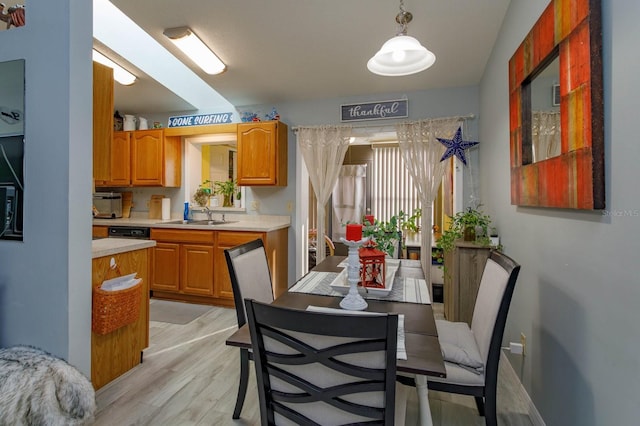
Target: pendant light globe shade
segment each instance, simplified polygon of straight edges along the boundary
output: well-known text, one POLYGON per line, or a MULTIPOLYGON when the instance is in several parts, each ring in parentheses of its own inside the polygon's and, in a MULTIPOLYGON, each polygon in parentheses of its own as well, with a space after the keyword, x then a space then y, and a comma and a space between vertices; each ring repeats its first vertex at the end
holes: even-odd
POLYGON ((436 59, 435 55, 430 51, 420 44, 418 40, 413 37, 405 35, 398 35, 385 42, 381 48, 367 63, 367 68, 373 73, 384 76, 402 76, 417 73, 425 70, 433 65, 436 59))

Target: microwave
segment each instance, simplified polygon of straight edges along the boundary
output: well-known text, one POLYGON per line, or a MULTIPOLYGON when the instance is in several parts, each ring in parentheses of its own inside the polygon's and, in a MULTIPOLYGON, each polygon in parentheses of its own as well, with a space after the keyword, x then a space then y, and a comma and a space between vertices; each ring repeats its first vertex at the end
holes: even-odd
POLYGON ((110 192, 98 192, 93 195, 94 218, 111 218, 113 219, 122 217, 122 196, 120 193, 110 192))

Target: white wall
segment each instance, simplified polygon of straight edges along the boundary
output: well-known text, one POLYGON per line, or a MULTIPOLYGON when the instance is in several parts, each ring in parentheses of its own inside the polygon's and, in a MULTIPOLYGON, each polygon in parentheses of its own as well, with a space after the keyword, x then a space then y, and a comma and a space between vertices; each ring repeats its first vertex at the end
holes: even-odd
POLYGON ((0 32, 0 61, 25 58, 25 161, 24 242, 0 241, 0 346, 4 347, 21 343, 34 345, 65 358, 89 375, 90 363, 91 254, 91 206, 92 110, 91 95, 92 90, 91 51, 92 38, 91 17, 91 2, 28 0, 25 27, 0 32))
POLYGON ((603 0, 603 50, 605 101, 605 147, 606 211, 585 212, 568 210, 518 207, 510 205, 508 94, 508 61, 547 4, 549 0, 513 0, 510 6, 480 86, 480 174, 483 200, 500 230, 505 251, 523 266, 516 286, 505 333, 505 342, 518 341, 521 331, 527 335, 527 355, 522 366, 518 357, 511 359, 536 407, 548 425, 637 425, 637 401, 640 390, 638 367, 640 363, 640 329, 639 324, 640 289, 637 268, 640 245, 640 207, 637 184, 640 145, 637 140, 640 56, 635 54, 640 36, 640 2, 603 0))

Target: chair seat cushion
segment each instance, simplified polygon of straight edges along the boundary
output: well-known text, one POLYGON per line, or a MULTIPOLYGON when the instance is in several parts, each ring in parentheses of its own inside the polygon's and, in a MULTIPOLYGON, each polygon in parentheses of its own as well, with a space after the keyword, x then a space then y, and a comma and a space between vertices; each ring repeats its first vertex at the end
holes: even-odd
POLYGON ((428 379, 429 382, 437 382, 467 386, 476 386, 483 387, 485 384, 485 380, 484 373, 477 374, 476 372, 472 372, 469 368, 464 368, 460 365, 445 361, 446 378, 442 378, 429 376, 428 379))
POLYGON ((446 362, 456 364, 462 368, 468 370, 473 374, 477 376, 482 374, 484 370, 484 362, 481 357, 473 332, 466 323, 460 322, 452 322, 444 320, 436 320, 436 325, 443 358, 446 362))

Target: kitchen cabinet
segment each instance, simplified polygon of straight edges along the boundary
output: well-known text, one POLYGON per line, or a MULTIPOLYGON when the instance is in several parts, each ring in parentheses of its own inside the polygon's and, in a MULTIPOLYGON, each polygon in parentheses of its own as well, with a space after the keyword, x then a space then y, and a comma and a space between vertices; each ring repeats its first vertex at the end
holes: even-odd
POLYGON ((222 298, 233 299, 233 293, 224 250, 232 248, 236 246, 259 238, 263 238, 264 233, 246 232, 219 231, 217 245, 215 251, 215 264, 220 266, 215 269, 216 296, 222 298))
POLYGON ((233 294, 225 258, 224 250, 258 238, 263 239, 271 273, 274 293, 277 296, 287 291, 288 285, 287 245, 289 232, 286 228, 269 232, 185 230, 179 229, 151 228, 151 239, 156 241, 152 270, 153 277, 151 283, 152 297, 230 307, 234 306, 233 294))
POLYGON ((488 246, 480 246, 473 242, 457 241, 453 250, 444 253, 445 270, 444 275, 444 312, 446 320, 458 322, 465 322, 470 325, 482 274, 492 248, 488 246))
POLYGON ((148 130, 112 132, 108 156, 109 160, 109 176, 107 180, 96 181, 96 186, 121 187, 140 186, 177 187, 181 185, 181 166, 182 159, 180 138, 175 136, 165 137, 162 129, 152 129, 148 130))
POLYGON ((137 273, 137 277, 142 279, 142 293, 139 316, 137 320, 116 330, 106 334, 91 333, 91 381, 96 390, 100 388, 131 369, 141 363, 143 350, 149 346, 149 287, 151 248, 145 248, 92 259, 92 286, 98 286, 103 282, 110 267, 110 260, 114 259, 122 275, 137 273))
POLYGON ((94 226, 96 225, 92 226, 92 238, 96 239, 101 238, 106 238, 109 236, 108 233, 108 227, 106 226, 94 226))
POLYGON ((156 246, 154 250, 153 275, 151 290, 154 294, 168 292, 188 296, 214 296, 214 231, 199 231, 168 229, 151 229, 151 239, 156 240, 156 246))
POLYGON ((113 130, 114 85, 113 80, 113 69, 103 65, 93 62, 93 176, 96 186, 102 186, 106 185, 110 178, 110 165, 111 145, 113 130))
POLYGON ((263 122, 239 123, 237 127, 238 169, 237 176, 238 184, 242 186, 287 186, 287 147, 288 129, 286 124, 276 120, 263 122))
POLYGON ((119 132, 114 132, 111 145, 110 166, 111 171, 108 183, 109 186, 129 186, 131 179, 131 164, 130 155, 131 145, 130 141, 131 137, 131 132, 117 131, 119 132))

